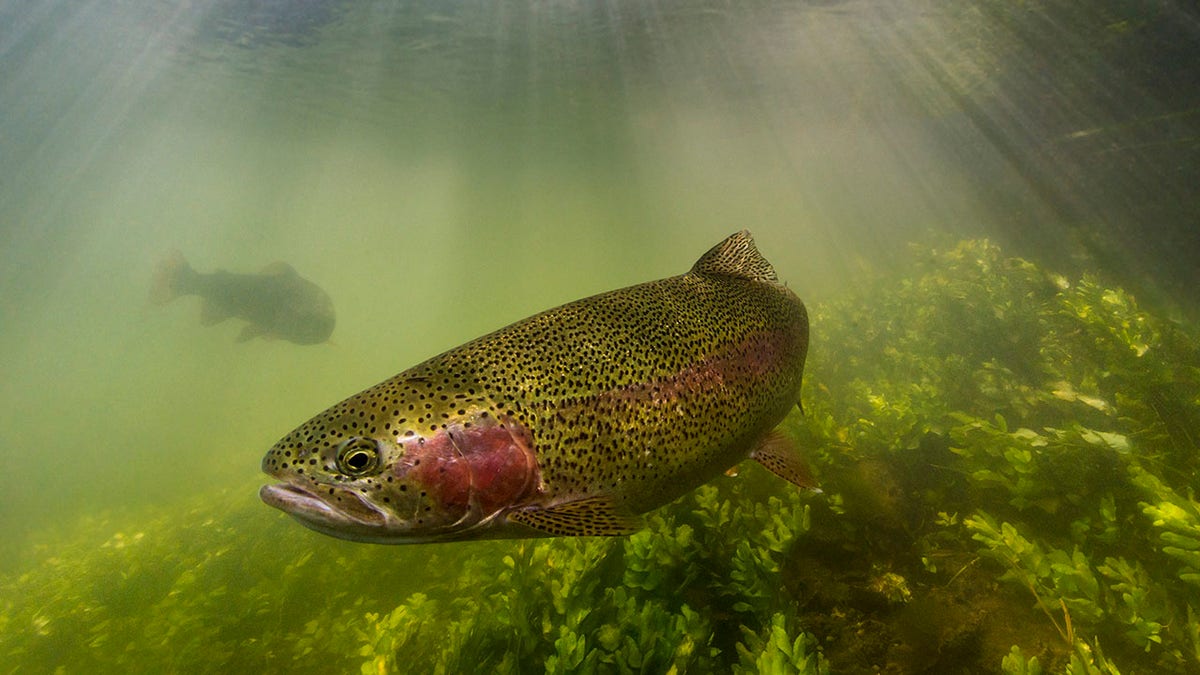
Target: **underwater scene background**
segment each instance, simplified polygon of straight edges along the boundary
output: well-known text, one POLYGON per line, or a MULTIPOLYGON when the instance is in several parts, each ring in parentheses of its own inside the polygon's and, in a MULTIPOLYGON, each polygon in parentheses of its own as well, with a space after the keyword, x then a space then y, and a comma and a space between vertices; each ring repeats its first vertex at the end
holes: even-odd
POLYGON ((347 2, 247 0, 0 3, 0 672, 823 672, 1188 673, 1200 668, 1200 337, 1196 299, 1200 273, 1200 18, 1189 3, 1124 0, 1016 2, 544 1, 347 2), (805 450, 824 492, 804 494, 749 463, 648 516, 646 529, 630 537, 497 541, 387 547, 348 543, 307 531, 257 499, 265 449, 312 414, 433 354, 530 314, 596 292, 684 272, 710 246, 743 227, 810 309, 812 337, 802 405, 782 427, 805 450), (201 326, 194 297, 159 306, 147 302, 157 264, 176 248, 200 271, 255 272, 283 260, 330 294, 338 317, 330 344, 238 339, 239 321, 201 326))

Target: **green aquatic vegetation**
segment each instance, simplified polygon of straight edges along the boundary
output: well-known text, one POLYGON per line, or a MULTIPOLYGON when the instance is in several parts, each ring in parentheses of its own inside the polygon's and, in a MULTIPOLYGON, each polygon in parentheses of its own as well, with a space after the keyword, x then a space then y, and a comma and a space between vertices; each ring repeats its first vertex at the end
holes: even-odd
MULTIPOLYGON (((29 620, 41 633, 3 635, 0 645, 6 655, 66 664, 83 669, 115 670, 134 666, 167 670, 251 668, 259 672, 292 672, 360 669, 363 673, 491 671, 525 673, 535 664, 557 672, 719 672, 723 662, 710 614, 713 602, 741 615, 748 626, 761 625, 754 608, 780 607, 777 556, 804 532, 805 509, 799 498, 775 499, 754 508, 735 486, 724 491, 713 488, 650 517, 648 529, 626 539, 571 539, 481 543, 458 547, 357 547, 310 536, 281 547, 265 543, 278 535, 255 535, 264 544, 190 548, 180 539, 203 523, 237 539, 253 521, 238 509, 196 508, 185 519, 147 521, 144 531, 118 534, 94 547, 83 540, 59 551, 73 553, 6 583, 5 588, 26 587, 46 591, 18 602, 5 592, 4 621, 29 620), (128 576, 145 599, 123 617, 87 596, 108 590, 96 582, 110 569, 128 576), (401 602, 388 603, 378 583, 366 592, 354 587, 391 569, 426 570, 401 602), (725 512, 725 523, 696 537, 700 514, 710 517, 725 512), (146 571, 161 577, 159 588, 144 588, 146 571), (755 533, 746 541, 731 536, 731 527, 755 533), (90 634, 88 649, 78 651, 77 634, 90 634), (71 646, 53 638, 62 630, 71 646)), ((90 527, 102 531, 116 524, 105 520, 90 527)), ((735 658, 732 642, 724 658, 735 658)))
POLYGON ((968 242, 928 254, 909 279, 865 292, 880 302, 832 303, 814 310, 814 334, 825 334, 828 346, 816 343, 801 435, 824 447, 819 466, 829 503, 841 503, 842 530, 877 543, 873 554, 886 558, 893 542, 914 541, 919 558, 908 568, 947 579, 977 567, 955 554, 971 550, 955 537, 954 512, 976 513, 964 523, 1001 578, 1021 589, 1064 640, 1059 660, 1038 658, 1039 667, 1116 668, 1078 636, 1095 634, 1124 656, 1126 645, 1153 655, 1152 668, 1178 670, 1197 666, 1186 617, 1192 616, 1200 544, 1189 486, 1200 467, 1196 438, 1200 440, 1200 350, 1194 332, 1140 308, 1132 296, 1087 274, 1076 282, 1004 256, 988 242, 968 242), (862 466, 885 466, 884 478, 862 485, 862 466))
POLYGON ((952 413, 951 417, 960 422, 949 434, 956 445, 951 450, 962 456, 972 482, 979 489, 999 488, 1006 494, 1010 505, 1020 510, 1035 508, 1053 514, 1062 509, 1077 512, 1088 509, 1097 497, 1104 498, 1100 493, 1120 469, 1120 456, 1129 452, 1129 440, 1122 434, 1095 430, 1076 425, 1066 429, 1044 427, 1040 432, 1024 427, 1010 431, 1004 416, 996 415, 993 420, 980 419, 960 413, 952 413))
POLYGON ((755 673, 810 675, 826 675, 831 672, 827 661, 822 658, 815 639, 809 634, 788 629, 786 615, 774 614, 761 635, 742 625, 743 641, 737 644, 739 659, 731 671, 737 675, 748 675, 755 673))
POLYGON ((648 528, 630 536, 624 541, 624 584, 628 587, 650 592, 666 588, 676 588, 691 583, 701 572, 694 564, 694 530, 687 524, 675 524, 674 519, 655 514, 648 518, 648 528))
MULTIPOLYGON (((763 621, 779 604, 779 560, 798 537, 803 535, 810 527, 810 510, 796 491, 790 492, 783 498, 772 496, 764 501, 752 501, 735 491, 734 496, 722 498, 717 487, 710 485, 701 487, 694 495, 696 506, 692 513, 700 522, 701 544, 715 560, 724 561, 728 568, 717 574, 709 573, 709 584, 722 597, 728 599, 733 612, 755 614, 763 621), (744 536, 733 536, 742 531, 744 536)), ((692 555, 693 560, 704 559, 692 555)))
POLYGON ((571 636, 567 643, 571 650, 571 658, 565 661, 558 653, 546 659, 546 671, 551 672, 588 673, 597 672, 639 673, 646 672, 689 672, 711 668, 706 665, 715 654, 710 644, 714 636, 709 622, 685 604, 676 611, 669 610, 664 602, 652 601, 640 603, 622 587, 606 589, 606 599, 617 610, 613 620, 602 625, 597 645, 593 646, 586 633, 574 633, 569 626, 563 626, 564 637, 571 636))
POLYGON ((502 557, 503 570, 488 577, 466 574, 454 586, 451 600, 438 603, 418 593, 386 617, 367 616, 373 627, 363 651, 363 672, 395 672, 401 666, 430 672, 456 672, 487 667, 499 672, 525 672, 534 663, 541 663, 548 672, 689 672, 706 669, 718 652, 711 646, 714 634, 709 621, 676 596, 695 582, 694 562, 701 562, 688 526, 670 527, 672 518, 654 514, 649 529, 623 540, 576 539, 517 543, 515 552, 502 557), (623 562, 624 572, 615 584, 601 576, 601 569, 611 562, 623 562))
POLYGON ((1098 642, 1094 645, 1084 641, 1076 641, 1073 645, 1073 650, 1068 664, 1065 671, 1068 675, 1120 675, 1120 671, 1112 661, 1105 657, 1098 642))
POLYGON ((1193 662, 1200 663, 1200 617, 1190 604, 1187 609, 1187 616, 1184 630, 1189 643, 1190 651, 1188 655, 1193 662))
POLYGON ((1184 565, 1178 569, 1178 577, 1189 584, 1200 586, 1200 503, 1189 497, 1184 497, 1146 470, 1134 467, 1132 471, 1132 482, 1142 490, 1148 501, 1139 502, 1142 511, 1151 521, 1152 526, 1158 530, 1159 551, 1184 565))
POLYGON ((1200 669, 1200 512, 1194 476, 1200 475, 1200 343, 1194 331, 1141 308, 1132 296, 1094 276, 1068 280, 976 240, 919 254, 910 274, 866 285, 860 295, 812 306, 813 346, 803 399, 806 413, 789 417, 784 428, 808 453, 824 493, 798 492, 750 462, 645 518, 646 528, 629 537, 484 542, 404 547, 357 546, 300 531, 253 500, 254 484, 141 513, 96 514, 49 530, 15 571, 0 578, 0 672, 302 672, 429 673, 841 672, 1182 673, 1200 669))
POLYGON ((912 592, 906 578, 894 572, 876 569, 871 577, 868 588, 881 596, 892 604, 903 604, 909 602, 912 598, 912 592))
POLYGON ((1043 675, 1044 671, 1039 664, 1037 657, 1026 658, 1019 646, 1014 645, 1009 652, 1003 659, 1001 663, 1001 671, 1007 675, 1043 675))
POLYGON ((1104 611, 1100 604, 1100 585, 1087 557, 1078 548, 1070 553, 1059 549, 1048 549, 1022 536, 1011 523, 998 523, 986 513, 981 512, 965 520, 964 525, 973 533, 972 538, 984 544, 983 554, 994 558, 1007 568, 1000 579, 1016 582, 1030 591, 1040 609, 1054 625, 1066 642, 1074 643, 1073 619, 1095 623, 1103 617, 1104 611))
MULTIPOLYGON (((1007 569, 1000 577, 1030 591, 1039 609, 1053 624, 1066 643, 1073 645, 1071 672, 1115 672, 1116 665, 1079 638, 1079 625, 1087 626, 1089 630, 1103 630, 1110 626, 1123 626, 1120 636, 1145 651, 1165 648, 1160 663, 1180 667, 1189 661, 1197 665, 1192 623, 1194 595, 1177 595, 1184 603, 1172 598, 1176 590, 1161 578, 1152 577, 1142 562, 1108 555, 1099 565, 1076 544, 1071 552, 1030 540, 1009 523, 1000 523, 983 511, 963 522, 983 546, 982 554, 1000 562, 1007 569)), ((1110 547, 1119 542, 1112 536, 1116 521, 1114 501, 1109 497, 1102 500, 1102 518, 1106 524, 1098 531, 1085 525, 1077 529, 1075 540, 1093 548, 1110 547)), ((1189 513, 1183 509, 1143 504, 1146 515, 1156 518, 1154 525, 1174 529, 1165 532, 1164 542, 1189 544, 1175 532, 1188 528, 1189 513)), ((1177 546, 1166 545, 1160 548, 1166 556, 1178 556, 1177 546)), ((1143 476, 1142 484, 1151 484, 1140 469, 1132 467, 1132 474, 1143 476)), ((1180 574, 1181 581, 1188 572, 1186 567, 1180 574)))
POLYGON ((1148 652, 1153 644, 1162 644, 1162 631, 1170 617, 1167 612, 1169 604, 1162 595, 1163 588, 1154 583, 1140 563, 1131 564, 1123 558, 1108 558, 1097 570, 1110 581, 1109 588, 1121 601, 1121 606, 1112 611, 1112 616, 1128 625, 1126 636, 1135 644, 1143 646, 1148 652))

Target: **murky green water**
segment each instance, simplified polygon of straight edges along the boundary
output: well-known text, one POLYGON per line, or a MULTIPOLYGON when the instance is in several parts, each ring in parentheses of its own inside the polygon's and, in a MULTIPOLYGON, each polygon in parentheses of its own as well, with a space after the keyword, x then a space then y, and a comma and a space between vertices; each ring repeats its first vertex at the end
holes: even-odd
POLYGON ((467 2, 359 3, 210 0, 202 2, 0 3, 0 648, 4 672, 483 672, 730 672, 1040 672, 1156 672, 1188 672, 1200 666, 1200 511, 1196 496, 1200 428, 1200 340, 1195 325, 1200 103, 1185 82, 1200 54, 1195 15, 1170 3, 980 3, 967 7, 931 2, 467 2), (825 492, 802 495, 751 466, 651 516, 649 530, 628 539, 466 543, 410 547, 356 546, 308 532, 258 501, 259 461, 270 444, 318 410, 440 351, 531 313, 587 294, 683 272, 707 247, 743 227, 812 311, 813 344, 804 397, 806 411, 784 424, 808 451, 825 492), (157 261, 179 248, 197 269, 253 272, 282 259, 330 293, 338 313, 331 345, 236 340, 239 321, 201 327, 195 297, 153 307, 146 301, 157 261))

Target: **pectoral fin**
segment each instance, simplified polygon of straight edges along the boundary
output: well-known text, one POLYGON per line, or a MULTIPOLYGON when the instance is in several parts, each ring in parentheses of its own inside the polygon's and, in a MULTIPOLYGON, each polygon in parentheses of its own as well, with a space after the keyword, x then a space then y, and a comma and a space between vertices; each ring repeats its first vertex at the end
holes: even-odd
POLYGON ((251 323, 244 326, 237 337, 235 342, 243 342, 248 341, 257 337, 271 337, 268 329, 257 324, 251 323))
POLYGON ((755 449, 750 453, 750 457, 778 476, 800 487, 820 492, 811 470, 791 439, 778 430, 773 430, 761 439, 755 449))
POLYGON ((553 536, 613 536, 628 535, 642 528, 642 522, 635 516, 624 512, 608 497, 591 497, 547 507, 531 507, 508 513, 508 519, 553 536))

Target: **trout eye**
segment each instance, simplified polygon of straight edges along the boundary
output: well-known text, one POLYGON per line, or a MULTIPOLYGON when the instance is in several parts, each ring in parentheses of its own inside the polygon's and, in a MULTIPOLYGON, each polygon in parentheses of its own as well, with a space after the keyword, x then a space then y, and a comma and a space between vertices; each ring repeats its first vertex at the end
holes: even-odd
POLYGON ((339 448, 336 460, 337 469, 345 474, 355 477, 369 473, 377 467, 379 462, 379 450, 376 442, 372 440, 358 437, 347 439, 339 448))

